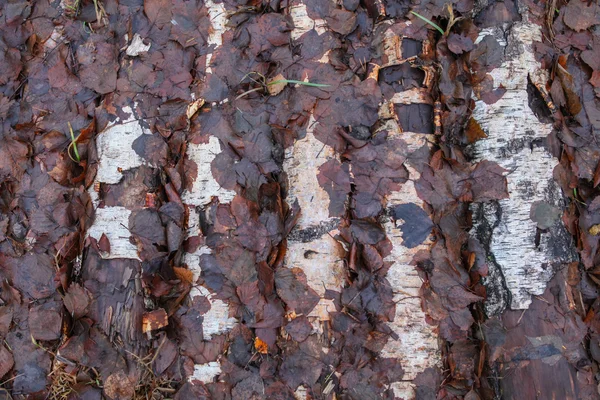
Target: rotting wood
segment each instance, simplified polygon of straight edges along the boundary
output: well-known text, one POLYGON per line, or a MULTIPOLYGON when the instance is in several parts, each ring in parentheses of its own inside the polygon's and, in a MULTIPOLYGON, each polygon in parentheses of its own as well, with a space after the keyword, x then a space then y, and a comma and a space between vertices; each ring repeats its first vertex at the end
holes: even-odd
POLYGON ((491 34, 505 49, 505 59, 501 66, 491 71, 495 88, 502 85, 507 91, 495 104, 487 104, 481 100, 477 101, 473 116, 477 120, 488 137, 477 142, 471 148, 475 160, 489 160, 497 163, 508 171, 507 176, 510 198, 498 201, 471 206, 474 214, 472 234, 487 251, 487 260, 478 261, 488 263, 490 273, 487 282, 486 312, 490 315, 498 314, 508 307, 512 309, 527 309, 533 295, 541 295, 559 265, 572 260, 574 256, 571 239, 559 219, 547 230, 539 231, 530 216, 532 204, 536 202, 545 202, 561 209, 565 206, 562 195, 553 178, 553 170, 558 161, 540 144, 552 131, 552 124, 540 122, 529 106, 527 87, 530 81, 545 85, 548 76, 534 56, 533 42, 541 40, 541 28, 528 20, 527 9, 521 13, 523 20, 512 25, 507 33, 501 28, 489 28, 481 31, 478 41, 491 34))

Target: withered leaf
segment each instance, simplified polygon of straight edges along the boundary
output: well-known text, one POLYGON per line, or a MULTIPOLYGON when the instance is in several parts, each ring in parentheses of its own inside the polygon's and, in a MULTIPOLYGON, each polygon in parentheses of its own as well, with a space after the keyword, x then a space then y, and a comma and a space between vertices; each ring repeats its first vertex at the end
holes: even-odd
POLYGON ((278 74, 278 75, 274 77, 267 82, 267 89, 269 93, 271 96, 275 96, 282 92, 285 87, 288 83, 285 81, 285 77, 281 74, 278 74))
POLYGON ((102 234, 99 241, 98 242, 98 247, 100 251, 106 255, 110 255, 110 242, 108 238, 105 233, 102 233, 102 234))
POLYGON ((135 392, 135 385, 133 384, 133 380, 128 377, 123 370, 120 370, 107 377, 103 384, 103 389, 106 396, 112 400, 126 400, 130 399, 134 396, 135 392))
POLYGON ((14 364, 14 360, 12 355, 10 351, 6 349, 5 345, 0 345, 0 379, 4 377, 12 368, 14 364))
POLYGON ((549 203, 542 201, 537 201, 532 203, 530 213, 530 219, 536 223, 538 228, 544 230, 549 228, 553 226, 556 222, 560 220, 561 210, 557 207, 549 203))
POLYGON ((447 43, 449 50, 458 55, 472 50, 474 46, 473 41, 468 37, 454 33, 450 33, 448 37, 447 43))
POLYGON ((307 339, 312 331, 312 326, 306 316, 299 316, 288 323, 285 327, 286 332, 297 342, 302 342, 307 339))
POLYGON ((487 138, 487 134, 483 130, 478 122, 474 118, 470 118, 465 131, 466 136, 469 144, 473 143, 481 139, 487 138))
POLYGON ((572 0, 567 3, 566 9, 563 18, 565 24, 575 31, 581 31, 587 29, 592 26, 600 23, 600 8, 596 2, 591 2, 579 0, 572 0))
POLYGON ((88 309, 91 299, 91 297, 87 289, 86 289, 77 283, 72 283, 63 299, 64 304, 69 312, 75 319, 79 319, 87 313, 88 309))
POLYGON ((320 298, 316 292, 307 284, 306 277, 301 269, 297 268, 278 268, 275 273, 275 280, 276 292, 286 304, 289 310, 293 310, 298 314, 308 315, 318 302, 320 298))
POLYGON ((62 305, 57 302, 50 302, 36 306, 30 308, 29 313, 29 327, 32 337, 37 340, 49 341, 59 339, 62 333, 62 305))
POLYGON ((330 159, 319 167, 319 171, 317 177, 319 184, 329 195, 330 200, 329 205, 329 216, 341 216, 345 211, 345 205, 348 194, 351 190, 350 182, 349 167, 347 163, 341 163, 335 159, 330 159))
POLYGON ((374 245, 385 239, 385 233, 383 229, 380 225, 366 221, 360 220, 353 220, 351 226, 351 231, 354 237, 361 243, 369 244, 374 245))
POLYGON ((429 235, 434 225, 429 216, 421 207, 413 203, 407 203, 394 206, 392 209, 394 219, 399 220, 403 220, 404 222, 401 226, 403 241, 403 245, 409 248, 415 247, 422 243, 429 235))

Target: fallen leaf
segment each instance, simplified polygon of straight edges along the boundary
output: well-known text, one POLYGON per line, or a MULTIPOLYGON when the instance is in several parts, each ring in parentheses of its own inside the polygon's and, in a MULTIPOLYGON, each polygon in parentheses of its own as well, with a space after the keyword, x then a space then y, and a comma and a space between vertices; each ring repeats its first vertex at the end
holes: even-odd
POLYGON ((561 210, 553 205, 543 201, 537 201, 532 203, 530 211, 530 219, 536 223, 538 228, 544 230, 549 228, 553 226, 560 218, 561 210))
POLYGON ((194 282, 193 276, 193 272, 190 270, 186 268, 180 267, 173 267, 173 270, 176 276, 183 282, 185 282, 189 284, 193 284, 194 282))
POLYGON ((49 302, 44 304, 32 307, 29 311, 29 327, 32 337, 37 340, 49 341, 59 339, 62 333, 62 304, 55 302, 49 302))
POLYGON ((474 118, 470 118, 465 131, 466 136, 469 144, 473 143, 481 139, 487 138, 487 134, 483 130, 478 122, 474 118))
POLYGON ((67 292, 63 299, 64 304, 67 309, 73 318, 78 319, 85 315, 86 315, 90 303, 91 297, 87 289, 76 283, 74 283, 69 286, 69 288, 67 292))
POLYGON ((268 347, 267 343, 263 341, 258 337, 256 337, 254 341, 254 344, 255 348, 259 353, 263 354, 267 354, 268 352, 268 347))
POLYGON ((12 368, 14 364, 14 360, 12 355, 10 351, 6 349, 4 345, 0 345, 0 379, 4 377, 12 368))
POLYGON ((271 79, 267 82, 267 89, 268 91, 271 96, 275 96, 279 94, 284 89, 287 84, 287 82, 282 74, 278 74, 278 75, 271 79))
POLYGON ((567 4, 563 19, 564 23, 572 29, 576 31, 580 31, 585 30, 596 24, 600 23, 600 9, 597 3, 593 1, 591 2, 579 0, 571 0, 567 4))
POLYGON ((98 242, 98 247, 100 251, 105 257, 109 255, 110 253, 110 243, 108 238, 105 233, 102 233, 102 234, 99 241, 98 242))
POLYGON ((413 248, 422 243, 429 235, 434 225, 426 212, 419 206, 413 203, 395 205, 392 210, 394 219, 399 220, 403 220, 404 222, 401 226, 403 242, 403 245, 409 248, 413 248))
POLYGON ((135 386, 126 374, 121 370, 112 374, 104 381, 103 389, 106 396, 113 400, 129 400, 134 396, 135 392, 135 386))
POLYGON ((205 104, 205 100, 203 99, 199 99, 195 101, 194 101, 188 105, 186 112, 187 119, 191 119, 201 107, 205 104))

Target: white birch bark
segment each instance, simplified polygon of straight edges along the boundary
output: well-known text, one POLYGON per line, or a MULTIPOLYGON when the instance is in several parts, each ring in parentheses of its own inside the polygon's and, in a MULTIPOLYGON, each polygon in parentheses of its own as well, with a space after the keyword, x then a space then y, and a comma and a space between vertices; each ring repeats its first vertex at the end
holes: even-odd
MULTIPOLYGON (((329 217, 329 195, 322 189, 317 180, 318 168, 329 160, 336 157, 333 148, 324 144, 314 137, 313 128, 315 121, 312 114, 308 124, 307 134, 304 139, 296 141, 293 147, 287 151, 283 168, 288 173, 289 183, 289 193, 287 201, 291 204, 297 200, 301 208, 301 214, 297 225, 288 238, 288 247, 285 258, 285 266, 301 268, 306 275, 308 285, 321 296, 321 300, 308 317, 315 317, 319 320, 329 320, 329 311, 336 311, 330 300, 324 299, 326 289, 338 291, 344 282, 345 260, 345 251, 342 245, 333 238, 337 233, 338 219, 329 217)), ((320 326, 315 322, 314 327, 320 326)))
POLYGON ((505 48, 505 59, 501 66, 491 72, 495 87, 504 86, 506 93, 496 103, 488 105, 481 100, 477 101, 473 116, 477 120, 488 137, 475 143, 471 148, 476 161, 485 159, 497 163, 508 171, 507 178, 510 198, 485 204, 473 205, 474 225, 472 233, 486 249, 490 273, 487 280, 488 294, 486 310, 489 315, 500 313, 507 307, 514 309, 527 309, 531 302, 531 295, 542 295, 558 264, 572 260, 571 242, 559 219, 547 232, 541 233, 536 247, 536 224, 530 217, 531 206, 535 202, 542 201, 563 209, 564 203, 560 189, 553 180, 553 169, 558 161, 542 147, 535 144, 535 140, 545 138, 552 130, 552 124, 541 123, 531 110, 528 101, 528 80, 545 85, 548 76, 534 56, 533 42, 543 40, 540 26, 528 21, 527 10, 522 10, 523 21, 515 23, 505 32, 502 28, 486 29, 482 31, 478 40, 490 34, 505 48))
MULTIPOLYGON (((421 307, 420 290, 422 282, 414 265, 410 265, 415 254, 421 250, 427 250, 432 242, 428 239, 417 247, 409 248, 404 246, 400 227, 404 221, 394 221, 388 218, 384 224, 387 236, 393 245, 392 253, 384 260, 394 262, 388 271, 387 278, 392 286, 396 303, 395 320, 388 325, 400 337, 397 341, 390 340, 381 352, 381 356, 399 359, 405 373, 402 381, 393 383, 392 387, 397 398, 414 399, 416 394, 412 382, 419 373, 430 367, 441 367, 441 358, 437 334, 434 326, 427 324, 426 316, 421 307)), ((409 165, 405 164, 409 172, 409 180, 403 184, 399 191, 393 192, 387 199, 387 207, 408 203, 413 203, 420 207, 424 206, 423 201, 418 196, 413 183, 419 179, 419 173, 409 165)), ((400 138, 407 143, 409 151, 414 151, 434 140, 433 135, 422 134, 410 132, 403 132, 394 118, 388 120, 384 127, 388 132, 390 139, 400 138)), ((422 103, 431 104, 431 100, 425 89, 414 89, 395 94, 390 104, 411 104, 422 103)), ((381 108, 380 115, 385 115, 390 108, 386 103, 381 108)))
MULTIPOLYGON (((183 193, 182 200, 188 208, 188 236, 195 236, 200 234, 200 211, 216 197, 220 203, 229 203, 235 195, 234 191, 223 189, 213 177, 211 169, 211 164, 215 157, 222 151, 219 139, 215 136, 210 136, 209 143, 196 144, 188 143, 187 157, 197 165, 197 176, 190 190, 183 193)), ((238 321, 234 318, 229 318, 229 306, 221 300, 215 299, 213 294, 207 289, 195 284, 189 295, 191 300, 196 296, 206 296, 210 302, 211 308, 203 317, 203 334, 205 339, 209 339, 214 335, 222 334, 230 330, 238 321)), ((212 27, 208 36, 208 43, 214 50, 206 56, 206 74, 212 73, 211 62, 214 53, 222 44, 222 35, 226 32, 227 14, 223 4, 208 0, 204 3, 208 10, 212 27)), ((188 380, 208 383, 221 373, 220 362, 210 362, 205 364, 195 364, 193 373, 188 380)), ((184 254, 184 262, 194 274, 195 283, 201 274, 200 256, 204 254, 210 254, 211 250, 206 246, 201 246, 196 252, 184 254)))
POLYGON ((145 163, 132 147, 134 141, 142 135, 151 135, 150 129, 145 128, 137 121, 133 111, 130 107, 126 107, 122 110, 129 115, 125 120, 118 119, 97 136, 96 143, 99 162, 98 168, 94 183, 90 188, 89 192, 95 208, 95 219, 87 234, 99 241, 103 233, 109 240, 111 251, 107 254, 101 254, 102 258, 111 259, 116 258, 135 259, 139 260, 137 247, 130 242, 129 223, 130 210, 124 207, 110 207, 98 208, 99 201, 98 194, 94 189, 102 184, 118 184, 126 171, 139 167, 145 163))
MULTIPOLYGON (((313 132, 316 122, 312 113, 309 119, 305 138, 296 141, 292 148, 286 150, 283 168, 287 173, 289 182, 288 196, 287 200, 290 205, 297 201, 301 209, 301 214, 296 226, 288 238, 288 244, 284 264, 287 268, 300 267, 306 275, 308 285, 321 296, 321 300, 308 316, 317 332, 321 330, 320 321, 329 320, 329 311, 336 310, 331 301, 324 298, 326 289, 337 290, 344 284, 345 268, 345 250, 341 244, 333 238, 337 234, 338 218, 329 218, 329 195, 319 185, 317 178, 319 168, 330 159, 339 159, 332 148, 324 144, 315 137, 313 132)), ((292 40, 297 40, 304 34, 313 29, 319 34, 326 32, 326 22, 320 19, 314 20, 309 17, 304 3, 296 2, 290 6, 290 14, 295 27, 291 33, 292 40)), ((326 53, 319 62, 328 62, 328 57, 326 53)))

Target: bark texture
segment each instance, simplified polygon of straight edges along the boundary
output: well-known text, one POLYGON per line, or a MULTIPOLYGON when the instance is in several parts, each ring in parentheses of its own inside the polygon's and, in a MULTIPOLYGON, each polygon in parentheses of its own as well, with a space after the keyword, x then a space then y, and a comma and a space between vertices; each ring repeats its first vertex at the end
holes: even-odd
MULTIPOLYGON (((442 368, 439 338, 435 326, 427 323, 427 316, 422 309, 420 295, 423 282, 412 260, 419 251, 427 251, 432 244, 429 239, 417 246, 406 244, 401 227, 406 221, 387 218, 384 224, 386 233, 393 246, 392 253, 384 260, 392 264, 386 276, 393 288, 396 308, 394 321, 389 324, 392 330, 398 335, 398 339, 387 343, 382 352, 381 356, 400 359, 405 372, 403 381, 393 384, 395 395, 400 398, 413 399, 416 395, 415 388, 412 382, 419 374, 429 368, 442 368)), ((409 173, 409 180, 387 198, 387 210, 390 215, 394 206, 410 204, 423 208, 425 203, 418 197, 414 184, 420 177, 419 172, 407 162, 406 166, 409 173)), ((385 126, 390 132, 390 139, 400 138, 406 142, 408 151, 413 152, 425 146, 429 148, 435 139, 433 135, 404 132, 396 120, 392 117, 385 126)), ((433 104, 425 89, 412 89, 394 95, 389 104, 384 104, 379 115, 384 114, 383 110, 398 104, 433 104)))
POLYGON ((503 86, 506 90, 503 96, 492 105, 478 99, 473 115, 487 134, 487 138, 477 141, 471 148, 473 159, 494 161, 506 169, 510 197, 496 202, 481 203, 473 206, 473 234, 485 250, 490 273, 487 279, 488 297, 485 311, 490 315, 497 315, 507 308, 516 309, 528 309, 532 295, 543 294, 547 283, 553 276, 560 265, 575 259, 573 244, 560 219, 560 212, 565 205, 561 191, 553 179, 553 170, 558 162, 544 146, 544 141, 552 130, 552 124, 541 122, 530 107, 531 90, 535 90, 534 82, 545 86, 547 75, 534 55, 533 42, 541 40, 541 28, 536 24, 528 21, 528 15, 524 7, 523 21, 515 23, 505 31, 501 27, 484 29, 480 34, 479 41, 490 34, 504 49, 504 60, 501 66, 490 72, 496 88, 503 86), (550 210, 556 210, 549 226, 538 227, 538 223, 532 219, 532 208, 539 204, 548 205, 550 210))

